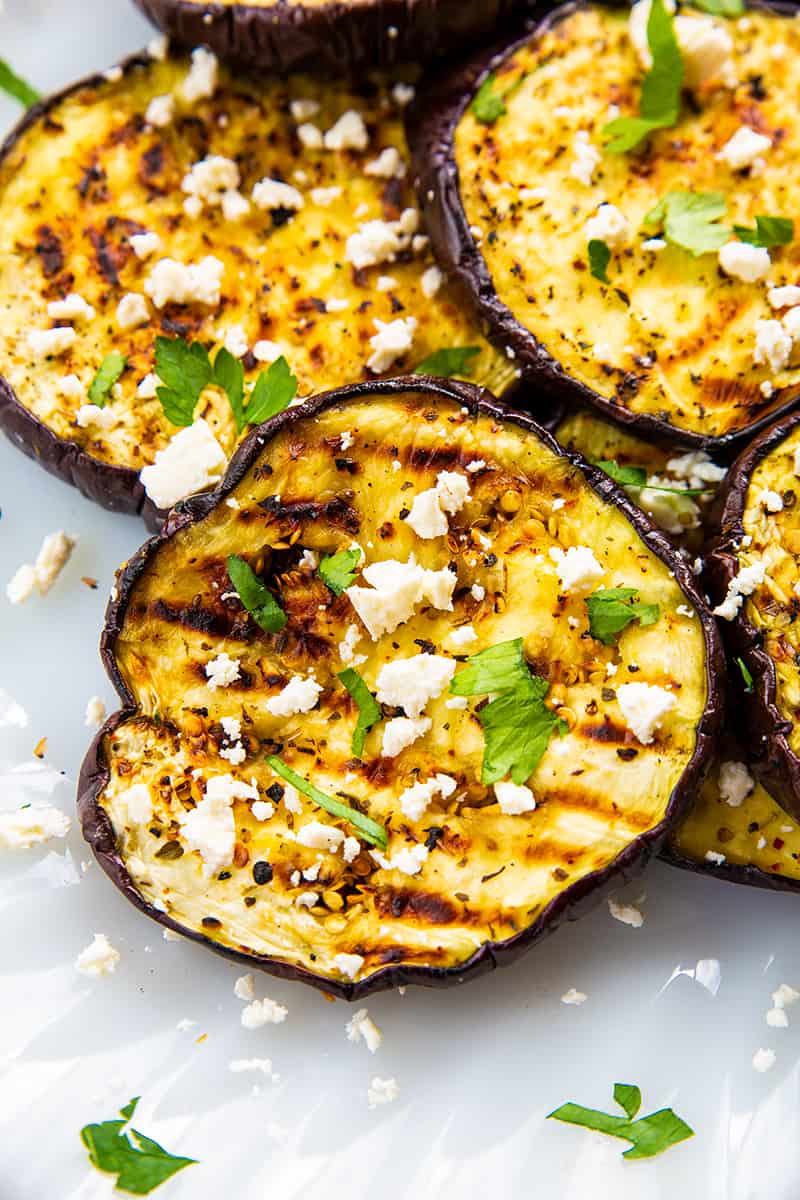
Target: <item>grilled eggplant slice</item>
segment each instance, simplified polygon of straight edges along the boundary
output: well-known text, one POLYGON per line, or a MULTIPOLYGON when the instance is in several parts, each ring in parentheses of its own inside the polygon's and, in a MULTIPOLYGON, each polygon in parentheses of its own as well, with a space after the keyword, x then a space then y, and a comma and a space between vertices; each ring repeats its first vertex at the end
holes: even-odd
MULTIPOLYGON (((738 440, 767 424, 794 402, 800 392, 800 340, 793 341, 786 307, 773 307, 775 285, 795 284, 798 252, 795 244, 768 249, 735 242, 735 236, 758 241, 757 216, 783 217, 778 239, 791 236, 800 142, 787 116, 800 86, 800 29, 793 8, 753 8, 744 24, 685 12, 680 19, 700 23, 706 44, 730 45, 719 77, 709 79, 684 103, 677 124, 657 131, 633 153, 609 153, 603 131, 616 112, 624 117, 636 115, 644 72, 629 32, 629 8, 573 3, 550 13, 534 29, 441 78, 431 77, 408 121, 419 194, 439 260, 452 270, 499 344, 511 347, 524 371, 555 400, 579 400, 646 434, 679 438, 683 445, 710 445, 738 440), (716 218, 708 208, 704 227, 707 237, 736 243, 724 256, 732 274, 724 274, 716 251, 694 255, 679 242, 700 243, 668 220, 665 242, 663 200, 670 193, 681 194, 678 203, 703 206, 715 192, 724 219, 708 235, 716 218), (687 192, 704 193, 705 199, 685 201, 687 192), (596 243, 597 262, 589 258, 589 241, 596 243)), ((702 66, 684 54, 687 81, 702 66)))
MULTIPOLYGON (((405 96, 387 77, 352 86, 297 76, 284 81, 231 73, 202 49, 192 57, 134 58, 106 75, 88 80, 32 109, 8 140, 0 157, 0 426, 24 450, 106 507, 136 512, 144 499, 139 473, 178 430, 165 417, 153 383, 155 338, 181 338, 242 354, 248 383, 280 353, 299 379, 300 394, 417 365, 439 349, 477 347, 466 362, 475 380, 500 392, 515 378, 515 365, 488 345, 442 280, 417 224, 400 115, 405 96), (111 354, 127 360, 122 377, 91 406, 88 392, 96 373, 111 354)), ((198 408, 228 456, 238 438, 229 403, 221 391, 208 389, 198 408)))
POLYGON ((724 671, 718 634, 686 568, 663 537, 605 475, 560 448, 540 427, 470 385, 410 377, 344 388, 287 411, 253 433, 240 447, 219 490, 177 505, 163 529, 122 569, 102 640, 104 662, 125 706, 99 734, 83 766, 79 800, 84 833, 109 877, 148 915, 234 959, 352 998, 404 982, 452 984, 506 962, 656 852, 701 776, 719 726, 724 671), (587 595, 599 582, 633 589, 655 611, 602 641, 589 633, 587 595))
POLYGON ((792 816, 800 817, 800 734, 796 725, 800 704, 800 673, 798 669, 800 597, 800 513, 797 508, 800 485, 800 412, 782 419, 762 435, 733 463, 724 490, 719 534, 707 558, 709 586, 731 650, 744 666, 740 686, 750 685, 745 697, 748 744, 753 747, 753 766, 764 785, 792 816))
POLYGON ((490 33, 507 13, 520 5, 519 0, 249 0, 243 3, 232 0, 135 0, 152 22, 185 45, 208 44, 222 57, 259 68, 282 72, 306 68, 340 75, 357 67, 389 66, 406 61, 427 62, 462 48, 483 34, 490 33))

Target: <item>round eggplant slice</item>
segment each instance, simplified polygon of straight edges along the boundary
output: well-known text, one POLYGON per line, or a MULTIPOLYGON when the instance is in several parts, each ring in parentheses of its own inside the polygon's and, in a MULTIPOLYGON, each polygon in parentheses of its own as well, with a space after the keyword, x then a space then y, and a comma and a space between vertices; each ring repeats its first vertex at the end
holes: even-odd
MULTIPOLYGON (((800 136, 788 120, 800 83, 800 26, 782 12, 754 7, 743 24, 682 9, 678 41, 724 49, 717 71, 684 100, 676 124, 656 131, 630 153, 611 153, 606 124, 637 115, 644 71, 635 43, 642 44, 642 9, 573 3, 553 11, 528 32, 423 87, 407 122, 419 193, 437 256, 454 274, 499 345, 510 347, 521 368, 554 402, 576 400, 594 405, 615 421, 694 446, 742 440, 796 401, 800 388, 800 310, 789 311, 795 293, 775 288, 796 283, 796 248, 774 242, 792 241, 800 136)), ((692 82, 710 64, 690 48, 683 51, 685 79, 692 82)))
MULTIPOLYGON (((202 343, 214 357, 223 346, 242 362, 247 389, 282 355, 298 379, 299 395, 428 363, 432 374, 463 373, 501 393, 515 378, 515 365, 488 345, 443 280, 421 231, 409 181, 400 109, 408 94, 385 76, 355 86, 296 76, 284 81, 228 72, 204 49, 192 57, 135 58, 33 108, 6 142, 0 160, 0 425, 21 449, 107 507, 136 512, 144 501, 139 474, 179 431, 156 396, 155 338, 202 343)), ((207 387, 194 413, 207 423, 200 448, 217 480, 239 436, 225 391, 207 387)), ((174 495, 156 502, 166 508, 180 493, 178 471, 172 471, 174 495)), ((203 472, 189 470, 196 491, 203 472)))
POLYGON ((560 448, 543 430, 473 386, 409 377, 329 392, 273 419, 243 442, 219 490, 177 505, 165 526, 121 571, 102 641, 103 660, 125 706, 100 733, 83 766, 79 799, 83 830, 103 868, 130 899, 151 917, 239 961, 351 998, 405 982, 455 984, 508 961, 655 854, 698 784, 719 725, 724 672, 718 635, 687 570, 664 538, 606 476, 560 448), (589 615, 601 588, 624 588, 613 611, 589 615))
POLYGON ((714 764, 683 822, 672 831, 661 853, 663 859, 673 865, 726 880, 776 890, 800 891, 800 827, 791 819, 758 779, 751 774, 742 745, 726 737, 721 759, 714 764))
POLYGON ((389 66, 405 61, 424 62, 448 55, 495 29, 498 22, 520 4, 520 0, 249 0, 243 4, 233 0, 135 0, 154 24, 187 46, 206 43, 222 57, 262 69, 281 72, 302 69, 341 75, 357 67, 389 66))
POLYGON ((745 698, 749 743, 753 748, 753 766, 762 782, 791 815, 800 816, 800 735, 796 721, 800 710, 800 629, 797 622, 800 609, 800 413, 794 413, 761 435, 733 464, 726 482, 719 535, 707 557, 709 585, 732 654, 740 660, 742 685, 750 686, 745 698))

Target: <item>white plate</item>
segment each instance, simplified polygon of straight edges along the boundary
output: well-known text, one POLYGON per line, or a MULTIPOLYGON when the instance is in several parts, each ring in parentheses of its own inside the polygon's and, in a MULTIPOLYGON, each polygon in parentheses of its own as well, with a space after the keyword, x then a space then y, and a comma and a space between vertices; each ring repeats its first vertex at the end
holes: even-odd
MULTIPOLYGON (((714 882, 656 865, 627 895, 646 894, 642 929, 621 926, 603 909, 560 931, 516 966, 454 991, 380 995, 367 1006, 385 1034, 376 1056, 346 1040, 343 1026, 353 1011, 303 987, 262 977, 257 988, 289 1006, 287 1022, 250 1033, 239 1026, 241 1003, 232 995, 237 969, 189 944, 166 943, 159 929, 129 907, 95 866, 80 872, 90 854, 74 830, 65 848, 0 855, 0 1192, 2 1200, 84 1200, 111 1195, 110 1179, 90 1169, 78 1135, 83 1123, 111 1118, 132 1096, 142 1095, 137 1125, 172 1150, 201 1160, 154 1194, 167 1200, 254 1200, 316 1196, 401 1200, 470 1200, 490 1196, 511 1200, 796 1200, 800 1178, 798 1069, 800 1005, 786 1030, 766 1028, 770 993, 783 981, 800 987, 800 899, 714 882), (611 1086, 617 1080, 640 1084, 646 1112, 670 1104, 696 1131, 696 1137, 655 1160, 625 1164, 621 1142, 545 1120, 546 1113, 568 1099, 612 1111, 611 1086), (123 954, 114 977, 91 982, 75 972, 74 959, 96 931, 104 931, 123 954), (397 1078, 401 1093, 395 1104, 369 1111, 365 1092, 372 1075, 397 1078), (719 958, 722 984, 716 997, 675 969, 719 958), (281 1082, 229 1072, 231 1059, 270 1057, 281 1082), (778 1063, 766 1076, 753 1072, 750 1059, 759 1046, 774 1047, 778 1063), (589 994, 583 1007, 566 1007, 559 998, 571 986, 589 994), (189 1033, 175 1029, 183 1017, 198 1021, 189 1033)), ((0 584, 34 554, 46 532, 62 527, 80 538, 78 552, 49 597, 12 609, 0 591, 0 681, 32 714, 28 730, 0 733, 0 763, 29 757, 38 738, 47 735, 47 760, 70 776, 55 801, 72 813, 74 780, 91 733, 82 725, 87 698, 96 693, 114 706, 95 648, 113 570, 145 537, 138 520, 103 513, 0 441, 0 584), (99 579, 97 592, 81 583, 83 574, 99 579)), ((7 0, 0 22, 0 53, 43 89, 59 86, 136 48, 151 35, 125 0, 7 0)), ((0 99, 0 123, 11 123, 15 109, 0 99)))

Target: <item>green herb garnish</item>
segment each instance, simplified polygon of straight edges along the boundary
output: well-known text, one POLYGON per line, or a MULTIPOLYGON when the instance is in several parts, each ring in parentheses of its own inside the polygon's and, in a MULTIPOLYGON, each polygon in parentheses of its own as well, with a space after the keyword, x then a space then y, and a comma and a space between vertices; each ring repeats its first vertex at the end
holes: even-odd
POLYGON ((156 373, 164 385, 156 390, 165 415, 174 425, 187 426, 192 424, 195 407, 204 389, 213 384, 225 392, 229 402, 238 434, 247 426, 258 424, 284 410, 296 395, 297 381, 283 356, 277 359, 266 372, 262 372, 250 392, 246 394, 243 364, 224 347, 219 349, 212 364, 207 349, 198 342, 188 343, 182 338, 169 339, 157 337, 155 359, 156 373))
POLYGON ((736 657, 735 662, 738 667, 744 683, 746 693, 752 693, 753 689, 753 679, 752 675, 744 661, 741 657, 736 657))
POLYGON ((477 121, 486 125, 491 125, 507 113, 504 96, 494 90, 496 76, 493 71, 484 80, 474 98, 471 105, 471 110, 477 121))
POLYGON ((426 374, 448 378, 455 376, 469 377, 472 373, 472 366, 470 360, 481 352, 481 346, 470 346, 443 348, 434 352, 419 363, 414 369, 415 374, 426 374))
POLYGON ((614 1099, 626 1114, 624 1118, 568 1102, 549 1114, 548 1118, 579 1126, 631 1142, 630 1148, 623 1153, 623 1157, 630 1160, 652 1157, 693 1136, 695 1132, 670 1108, 662 1109, 647 1116, 634 1120, 641 1106, 641 1094, 638 1086, 627 1084, 614 1084, 614 1099))
POLYGON ((91 1163, 100 1170, 117 1175, 116 1188, 135 1195, 147 1195, 182 1169, 197 1162, 197 1160, 172 1155, 156 1142, 131 1128, 123 1132, 134 1114, 139 1098, 135 1097, 120 1112, 124 1120, 115 1120, 86 1125, 81 1131, 80 1136, 88 1152, 91 1163))
POLYGON ((702 193, 698 192, 673 191, 666 194, 661 200, 644 218, 644 224, 651 227, 662 226, 666 240, 689 251, 696 257, 706 253, 718 251, 729 239, 731 233, 718 222, 726 211, 726 201, 723 194, 715 192, 702 193))
POLYGON ((349 668, 338 674, 338 678, 355 701, 359 711, 358 719, 353 733, 351 749, 353 755, 357 758, 361 759, 367 733, 381 719, 382 713, 381 708, 370 691, 361 675, 354 669, 349 668))
POLYGON ((611 251, 607 244, 602 239, 591 239, 588 243, 588 253, 591 275, 604 283, 609 283, 607 270, 611 257, 611 251))
POLYGON ((127 364, 127 358, 116 352, 112 352, 104 358, 88 390, 88 399, 94 405, 100 408, 104 407, 112 388, 122 374, 127 364))
POLYGON ((605 125, 603 133, 612 139, 605 148, 612 153, 625 153, 635 148, 656 130, 673 126, 678 121, 684 73, 684 66, 674 29, 673 19, 662 0, 652 0, 647 27, 647 40, 653 62, 642 84, 638 117, 620 117, 605 125))
POLYGON ((535 770, 544 754, 554 732, 565 733, 567 728, 544 703, 549 687, 549 682, 531 673, 523 654, 523 640, 519 638, 490 647, 471 657, 462 671, 455 675, 449 687, 452 694, 465 696, 496 694, 478 713, 486 737, 481 781, 487 785, 509 776, 516 784, 523 784, 535 770))
POLYGON ((349 549, 322 558, 317 569, 318 575, 330 590, 337 596, 341 595, 347 588, 351 586, 357 574, 362 555, 360 549, 349 549))
POLYGON ((691 0, 692 6, 700 10, 713 15, 728 17, 734 17, 742 15, 745 11, 745 6, 742 0, 691 0))
POLYGON ((607 646, 614 645, 619 634, 636 619, 643 627, 657 623, 659 616, 659 605, 639 602, 636 598, 640 595, 637 588, 604 588, 596 591, 584 600, 589 618, 589 629, 592 636, 607 646))
POLYGON ((615 481, 624 487, 634 489, 644 489, 655 492, 680 495, 690 497, 707 494, 714 491, 714 487, 693 489, 685 488, 676 488, 663 485, 649 484, 647 480, 648 473, 645 468, 636 466, 622 466, 614 460, 598 460, 595 464, 615 481))
POLYGON ((769 248, 788 244, 792 242, 794 237, 794 221, 789 218, 762 215, 755 218, 756 223, 755 228, 734 224, 733 229, 740 240, 749 244, 759 247, 769 248))
POLYGON ((287 616, 277 601, 245 560, 238 556, 232 555, 227 558, 227 569, 230 580, 244 606, 259 626, 268 633, 279 632, 287 623, 287 616))
POLYGON ((8 94, 26 108, 30 107, 41 99, 40 93, 14 72, 8 63, 0 58, 0 89, 8 94))
POLYGON ((388 849, 388 834, 384 827, 345 804, 325 794, 286 765, 279 756, 269 756, 266 761, 274 772, 330 814, 346 820, 358 830, 366 841, 382 849, 388 849))

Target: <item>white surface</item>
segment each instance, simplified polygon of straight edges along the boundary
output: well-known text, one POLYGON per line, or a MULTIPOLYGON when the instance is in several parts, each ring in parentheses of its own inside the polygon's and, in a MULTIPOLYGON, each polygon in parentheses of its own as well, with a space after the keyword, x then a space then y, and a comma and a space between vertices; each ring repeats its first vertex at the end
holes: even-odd
MULTIPOLYGON (((94 866, 82 877, 78 863, 90 856, 75 830, 66 847, 0 854, 0 1191, 1 1200, 91 1200, 112 1195, 110 1179, 90 1169, 77 1133, 85 1122, 112 1118, 129 1097, 142 1094, 136 1125, 172 1150, 201 1160, 154 1194, 167 1200, 317 1196, 384 1199, 619 1200, 796 1200, 800 1178, 800 1141, 797 1136, 800 1007, 789 1011, 789 1029, 769 1029, 763 1017, 780 982, 800 986, 800 897, 774 895, 698 878, 657 865, 625 897, 646 894, 644 927, 638 930, 613 922, 606 908, 559 932, 515 967, 454 991, 381 995, 367 1004, 385 1039, 376 1056, 346 1040, 345 1024, 354 1010, 300 986, 259 977, 257 992, 289 1005, 287 1022, 248 1033, 239 1024, 242 1003, 232 995, 238 969, 191 945, 163 942, 160 929, 130 908, 94 866), (566 1099, 612 1110, 611 1089, 616 1080, 640 1084, 646 1112, 671 1103, 698 1136, 655 1160, 625 1164, 620 1142, 543 1119, 566 1099), (123 956, 112 979, 88 980, 75 972, 74 959, 96 931, 105 932, 123 956), (675 970, 715 956, 721 961, 721 986, 716 997, 675 970), (394 1104, 369 1112, 366 1086, 375 1075, 396 1076, 402 1092, 394 1104), (230 1059, 270 1056, 282 1082, 228 1071, 230 1059), (778 1064, 766 1076, 754 1073, 750 1059, 759 1046, 774 1047, 778 1064), (589 994, 582 1007, 561 1005, 560 996, 572 986, 589 994), (199 1022, 188 1034, 175 1028, 186 1016, 199 1022)), ((0 682, 31 712, 27 731, 0 731, 0 761, 27 759, 41 735, 48 737, 47 761, 75 776, 91 734, 82 726, 87 699, 97 692, 114 705, 95 652, 104 604, 115 566, 144 539, 139 521, 101 512, 0 441, 0 585, 36 551, 44 534, 61 527, 80 538, 75 556, 51 594, 14 610, 0 595, 0 682), (80 576, 97 576, 100 590, 88 591, 80 576)), ((0 53, 42 88, 59 85, 146 40, 146 26, 123 0, 7 0, 0 22, 0 53)), ((72 813, 74 782, 57 793, 54 801, 72 813)), ((12 119, 12 106, 0 100, 0 123, 12 119)))

